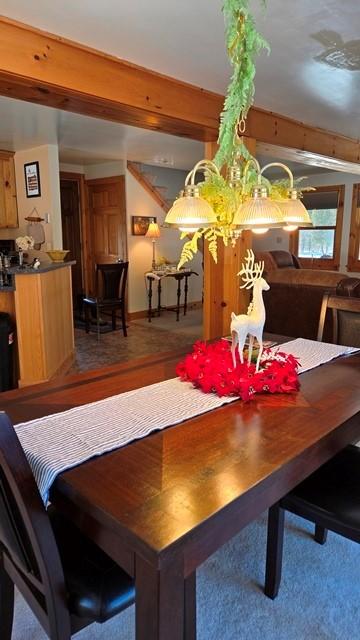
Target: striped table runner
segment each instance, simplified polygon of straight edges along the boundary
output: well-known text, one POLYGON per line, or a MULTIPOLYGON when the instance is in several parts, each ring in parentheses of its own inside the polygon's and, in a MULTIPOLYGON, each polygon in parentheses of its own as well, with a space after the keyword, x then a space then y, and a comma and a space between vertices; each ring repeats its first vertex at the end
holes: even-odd
MULTIPOLYGON (((121 447, 130 442, 144 437, 155 431, 174 425, 237 400, 239 398, 227 397, 220 398, 212 394, 206 394, 175 378, 166 381, 107 398, 102 400, 28 422, 16 425, 15 429, 32 469, 43 500, 46 505, 51 486, 58 474, 91 458, 121 447)), ((352 353, 355 349, 298 339, 280 346, 280 350, 292 354, 300 359, 303 372, 339 356, 352 353)))

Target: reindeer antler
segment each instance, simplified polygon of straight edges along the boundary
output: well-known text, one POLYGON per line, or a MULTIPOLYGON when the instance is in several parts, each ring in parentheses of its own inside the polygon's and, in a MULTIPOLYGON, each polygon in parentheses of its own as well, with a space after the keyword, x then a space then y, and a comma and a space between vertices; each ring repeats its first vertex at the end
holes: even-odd
POLYGON ((264 260, 254 264, 255 258, 253 251, 248 249, 247 254, 245 258, 245 264, 243 264, 241 270, 237 275, 243 276, 242 277, 244 284, 240 286, 241 290, 243 288, 249 289, 253 287, 256 281, 260 279, 262 275, 264 268, 264 260))

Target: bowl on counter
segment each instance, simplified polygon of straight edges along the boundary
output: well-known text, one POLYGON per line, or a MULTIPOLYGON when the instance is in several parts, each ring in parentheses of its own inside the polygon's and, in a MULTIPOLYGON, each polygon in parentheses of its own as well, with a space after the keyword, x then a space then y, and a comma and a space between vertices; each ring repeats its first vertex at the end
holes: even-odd
POLYGON ((66 256, 69 252, 69 250, 65 250, 56 249, 45 252, 47 253, 47 254, 53 262, 63 262, 66 256))

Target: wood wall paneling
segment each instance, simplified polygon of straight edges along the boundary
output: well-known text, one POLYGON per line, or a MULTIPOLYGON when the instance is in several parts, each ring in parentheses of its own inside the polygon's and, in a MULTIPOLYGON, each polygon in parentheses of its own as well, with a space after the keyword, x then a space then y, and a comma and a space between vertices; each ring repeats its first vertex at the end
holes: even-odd
POLYGON ((351 222, 349 238, 348 259, 347 269, 352 272, 356 271, 360 271, 360 184, 358 183, 353 185, 352 205, 351 222))
POLYGON ((18 217, 16 191, 15 172, 13 154, 14 153, 2 151, 0 154, 0 228, 18 228, 18 217))

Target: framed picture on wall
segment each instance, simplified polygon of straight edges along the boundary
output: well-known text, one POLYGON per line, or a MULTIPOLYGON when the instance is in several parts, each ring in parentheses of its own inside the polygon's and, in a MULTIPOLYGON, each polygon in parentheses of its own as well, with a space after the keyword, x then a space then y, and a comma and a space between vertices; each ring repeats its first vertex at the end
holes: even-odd
POLYGON ((26 189, 26 195, 28 198, 35 197, 39 197, 41 194, 40 179, 39 164, 38 160, 37 161, 24 164, 25 183, 26 189))
POLYGON ((132 216, 132 235, 137 236, 144 236, 148 229, 150 222, 156 222, 156 217, 150 216, 152 217, 144 216, 132 216))

